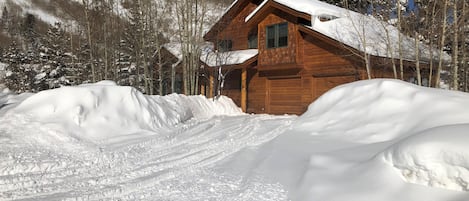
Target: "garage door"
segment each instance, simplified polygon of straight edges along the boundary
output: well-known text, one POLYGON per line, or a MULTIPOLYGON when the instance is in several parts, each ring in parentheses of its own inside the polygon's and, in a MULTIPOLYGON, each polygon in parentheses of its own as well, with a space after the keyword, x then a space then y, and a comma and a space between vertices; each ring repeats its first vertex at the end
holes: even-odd
POLYGON ((304 112, 304 108, 301 103, 302 93, 302 86, 300 78, 280 78, 278 79, 269 79, 267 85, 268 94, 267 101, 267 105, 268 113, 273 114, 300 114, 304 112))

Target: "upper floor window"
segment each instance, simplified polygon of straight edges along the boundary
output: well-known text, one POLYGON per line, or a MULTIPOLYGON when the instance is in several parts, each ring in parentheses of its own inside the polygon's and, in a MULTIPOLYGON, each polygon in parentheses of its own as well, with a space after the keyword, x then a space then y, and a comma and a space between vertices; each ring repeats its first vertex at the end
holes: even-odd
POLYGON ((233 46, 232 41, 233 40, 219 40, 218 43, 218 50, 221 52, 231 51, 233 46))
POLYGON ((284 22, 286 23, 282 23, 269 26, 266 28, 267 42, 267 48, 273 48, 284 47, 288 46, 288 23, 284 22))

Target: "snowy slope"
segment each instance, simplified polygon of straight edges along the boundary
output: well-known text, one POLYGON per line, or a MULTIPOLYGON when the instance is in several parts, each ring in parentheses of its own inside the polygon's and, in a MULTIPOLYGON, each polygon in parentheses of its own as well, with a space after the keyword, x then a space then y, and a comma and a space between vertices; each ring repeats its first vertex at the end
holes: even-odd
POLYGON ((469 201, 467 184, 469 180, 469 140, 466 135, 469 128, 469 94, 425 88, 398 81, 381 79, 358 82, 340 86, 327 93, 309 107, 308 111, 302 116, 243 115, 230 99, 210 100, 200 96, 145 96, 128 87, 120 87, 108 82, 56 89, 35 94, 14 95, 0 91, 0 104, 9 102, 6 107, 0 108, 0 200, 20 199, 33 200, 257 200, 359 201, 368 200, 391 201, 399 200, 410 201, 469 201))
MULTIPOLYGON (((34 1, 28 0, 0 0, 0 5, 1 7, 5 6, 9 7, 13 5, 20 8, 21 9, 23 14, 29 13, 34 15, 43 21, 50 24, 53 24, 57 22, 63 22, 61 18, 50 13, 34 5, 34 1)), ((0 11, 1 12, 4 10, 0 11)))

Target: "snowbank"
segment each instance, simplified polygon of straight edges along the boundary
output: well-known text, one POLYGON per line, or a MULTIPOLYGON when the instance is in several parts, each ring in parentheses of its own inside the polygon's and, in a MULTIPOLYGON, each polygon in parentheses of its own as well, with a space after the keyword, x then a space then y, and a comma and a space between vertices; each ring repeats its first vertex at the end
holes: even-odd
POLYGON ((189 97, 184 95, 154 96, 145 96, 134 88, 125 86, 118 86, 108 80, 99 83, 70 87, 64 87, 40 92, 26 99, 9 113, 22 116, 31 121, 63 127, 61 128, 74 134, 74 138, 96 141, 103 140, 108 138, 146 131, 154 132, 161 128, 168 128, 192 118, 209 118, 215 115, 228 115, 241 114, 240 110, 230 99, 225 97, 218 100, 212 101, 200 96, 189 97))
POLYGON ((469 191, 469 137, 468 133, 469 129, 469 124, 462 124, 460 125, 455 125, 439 127, 430 129, 395 144, 380 155, 390 165, 396 168, 400 173, 405 181, 412 183, 462 191, 469 191))
POLYGON ((465 93, 421 87, 401 81, 386 79, 377 79, 357 82, 337 87, 324 95, 310 105, 307 112, 300 117, 294 126, 298 129, 311 134, 324 135, 341 135, 345 139, 361 142, 380 142, 405 137, 430 128, 439 126, 464 123, 469 123, 469 109, 465 109, 469 103, 469 94, 465 93))
POLYGON ((399 81, 378 79, 342 85, 328 92, 310 106, 307 112, 301 116, 243 115, 230 99, 223 97, 215 101, 199 96, 186 96, 174 94, 167 96, 146 96, 129 87, 121 87, 109 82, 50 90, 32 95, 26 100, 11 97, 0 98, 10 103, 0 110, 0 154, 0 170, 0 199, 80 199, 165 200, 241 200, 350 201, 377 200, 381 201, 412 200, 439 201, 469 201, 469 137, 466 133, 469 129, 469 94, 421 87, 399 81), (82 146, 84 141, 90 141, 93 146, 82 146), (189 119, 195 119, 184 124, 176 125, 189 119))
POLYGON ((459 92, 421 87, 400 81, 385 79, 375 79, 342 85, 331 90, 310 105, 307 112, 293 121, 289 129, 271 141, 253 149, 248 149, 237 153, 220 166, 225 171, 244 176, 246 180, 254 175, 277 181, 288 191, 290 200, 307 200, 350 201, 373 200, 387 201, 404 200, 421 200, 434 201, 447 200, 462 201, 469 200, 468 186, 469 176, 469 137, 466 133, 469 129, 469 94, 459 92))
MULTIPOLYGON (((298 118, 293 127, 295 131, 308 135, 338 138, 343 141, 352 143, 338 149, 348 149, 348 147, 375 147, 365 155, 373 155, 373 151, 378 156, 363 168, 363 172, 380 172, 384 174, 391 174, 383 166, 383 160, 386 165, 394 168, 406 182, 447 189, 467 191, 469 180, 469 128, 469 109, 465 109, 469 103, 469 94, 452 91, 421 87, 401 81, 384 79, 377 79, 352 83, 340 86, 325 94, 310 106, 305 114, 298 118), (380 152, 388 147, 386 151, 380 152)), ((310 157, 310 164, 317 164, 317 157, 310 157)), ((370 148, 352 148, 356 150, 370 148)))

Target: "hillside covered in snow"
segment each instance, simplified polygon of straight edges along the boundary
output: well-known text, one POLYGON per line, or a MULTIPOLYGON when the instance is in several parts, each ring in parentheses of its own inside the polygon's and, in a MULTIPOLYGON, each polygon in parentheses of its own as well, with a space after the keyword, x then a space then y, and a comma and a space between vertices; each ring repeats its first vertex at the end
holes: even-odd
POLYGON ((414 201, 420 200, 435 201, 464 201, 469 199, 469 139, 467 133, 469 129, 469 95, 465 93, 426 88, 394 80, 378 79, 352 83, 335 88, 310 105, 308 111, 300 116, 277 116, 244 114, 226 96, 212 101, 201 96, 170 95, 166 96, 147 96, 130 87, 118 86, 109 81, 44 91, 39 93, 15 95, 7 90, 0 91, 0 200, 22 199, 33 200, 100 200, 104 199, 137 200, 301 200, 355 201, 368 200, 393 201, 397 200, 414 201))
POLYGON ((4 83, 14 92, 36 92, 65 85, 75 85, 103 80, 113 80, 122 85, 132 86, 148 94, 169 94, 158 87, 162 85, 167 86, 170 79, 168 73, 155 67, 158 58, 156 54, 165 43, 172 42, 181 42, 185 30, 192 26, 201 31, 192 42, 197 43, 201 42, 202 36, 217 19, 229 5, 231 1, 216 1, 212 0, 202 1, 159 1, 105 0, 101 1, 85 0, 34 0, 0 0, 0 62, 7 64, 4 83), (187 23, 189 16, 192 16, 193 26, 187 23), (163 80, 158 82, 153 80, 163 80))

